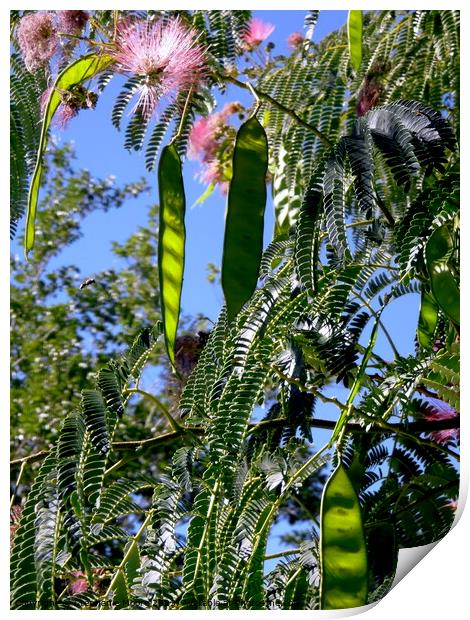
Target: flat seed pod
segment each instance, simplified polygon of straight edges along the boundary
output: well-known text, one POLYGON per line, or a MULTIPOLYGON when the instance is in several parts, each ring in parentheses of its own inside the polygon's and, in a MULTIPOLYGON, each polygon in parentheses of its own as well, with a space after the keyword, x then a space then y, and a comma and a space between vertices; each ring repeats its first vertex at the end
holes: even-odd
POLYGON ((421 296, 420 312, 418 321, 417 338, 421 347, 426 348, 432 347, 434 341, 433 337, 437 326, 439 314, 439 307, 434 297, 430 292, 423 290, 421 296))
POLYGON ((166 348, 171 364, 175 367, 175 354, 174 349, 179 318, 185 256, 185 197, 181 161, 175 146, 171 144, 162 150, 158 171, 158 179, 160 203, 159 220, 158 262, 163 328, 166 348))
POLYGON ((460 294, 458 285, 453 275, 448 263, 449 256, 453 248, 453 244, 451 234, 447 225, 444 225, 434 231, 427 242, 425 252, 427 268, 430 277, 431 289, 435 299, 444 312, 456 325, 460 325, 460 294))
POLYGON ((256 289, 263 246, 264 213, 266 202, 266 176, 268 161, 268 147, 266 134, 263 127, 256 118, 252 117, 242 124, 237 134, 233 158, 233 174, 228 193, 228 203, 226 219, 221 279, 227 308, 227 320, 231 321, 256 289))
POLYGON ((363 25, 362 10, 350 10, 348 16, 348 36, 350 60, 352 67, 357 71, 359 70, 362 62, 362 35, 363 25))
POLYGON ((25 251, 26 255, 33 248, 35 237, 35 223, 39 191, 41 183, 43 164, 43 157, 47 144, 48 131, 55 113, 61 103, 60 91, 65 91, 92 77, 109 66, 112 62, 112 58, 106 55, 88 54, 70 64, 58 76, 50 93, 45 110, 41 133, 36 166, 32 178, 29 191, 25 237, 25 251))
POLYGON ((366 544, 359 500, 344 468, 340 463, 324 486, 321 507, 321 532, 320 536, 321 572, 321 609, 345 609, 366 605, 368 590, 368 569, 366 544))

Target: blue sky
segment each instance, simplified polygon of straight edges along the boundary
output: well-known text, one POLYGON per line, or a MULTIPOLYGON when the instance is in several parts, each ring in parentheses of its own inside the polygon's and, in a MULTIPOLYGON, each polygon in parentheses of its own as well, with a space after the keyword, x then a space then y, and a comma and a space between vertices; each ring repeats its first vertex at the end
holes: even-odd
MULTIPOLYGON (((96 110, 83 112, 62 132, 55 131, 55 139, 61 142, 74 141, 78 167, 87 168, 97 177, 115 176, 118 184, 134 181, 143 176, 147 179, 151 191, 137 200, 131 200, 124 208, 106 213, 94 213, 85 220, 82 238, 67 249, 51 265, 52 269, 64 264, 76 264, 84 277, 119 264, 111 251, 112 241, 122 242, 140 226, 146 223, 149 205, 157 201, 156 172, 146 173, 143 152, 128 152, 123 148, 124 136, 114 128, 111 122, 111 109, 122 82, 121 77, 115 77, 100 98, 96 110)), ((217 190, 201 205, 191 207, 206 188, 195 178, 199 163, 189 160, 184 163, 184 175, 188 206, 186 219, 187 233, 185 278, 182 299, 182 311, 191 317, 200 312, 215 321, 223 301, 221 287, 207 282, 207 264, 221 265, 225 209, 225 197, 217 190)), ((418 309, 417 299, 412 295, 394 302, 383 314, 399 344, 401 354, 411 354, 418 309)), ((304 32, 304 10, 280 11, 254 11, 254 15, 275 25, 275 30, 269 40, 275 43, 274 53, 288 52, 287 37, 294 31, 304 32)), ((319 40, 328 33, 344 25, 347 18, 347 11, 326 11, 321 11, 313 40, 319 40)), ((250 104, 250 95, 245 91, 231 86, 219 104, 235 100, 250 104)), ((265 223, 265 243, 269 243, 273 225, 272 202, 268 199, 265 223)), ((390 348, 383 337, 379 337, 378 347, 385 356, 390 356, 390 348)))
MULTIPOLYGON (((53 270, 64 264, 75 264, 80 268, 83 278, 112 267, 119 268, 119 261, 111 252, 112 241, 124 242, 140 225, 146 225, 149 206, 158 200, 157 174, 146 172, 143 152, 129 152, 124 149, 124 136, 111 124, 111 109, 122 84, 122 78, 115 76, 100 98, 96 110, 83 112, 71 122, 65 131, 54 130, 54 139, 60 142, 74 141, 77 158, 77 167, 89 169, 94 177, 115 176, 118 184, 134 181, 144 176, 151 190, 136 200, 130 200, 124 207, 104 213, 93 213, 84 221, 82 238, 67 248, 49 265, 53 270)), ((221 264, 226 198, 217 190, 201 205, 192 207, 205 188, 195 177, 199 168, 198 162, 187 160, 184 164, 184 175, 187 204, 186 226, 187 230, 185 274, 182 300, 182 312, 190 317, 200 313, 215 321, 224 301, 220 284, 210 284, 207 279, 207 263, 221 264)), ((413 354, 419 301, 417 295, 408 295, 393 302, 381 315, 402 355, 413 354)), ((304 10, 283 11, 254 11, 254 15, 275 25, 275 30, 269 40, 275 43, 274 53, 288 53, 287 38, 294 31, 304 32, 304 10)), ((317 41, 330 32, 344 25, 347 18, 347 11, 321 11, 314 37, 317 41)), ((250 95, 245 90, 230 87, 220 102, 239 100, 247 105, 251 104, 250 95)), ((265 244, 270 243, 273 226, 273 211, 269 190, 265 224, 265 244)), ((388 359, 393 359, 393 353, 384 335, 379 333, 376 352, 388 359)), ((329 405, 319 404, 317 414, 321 417, 331 417, 337 414, 329 405)), ((362 342, 366 343, 372 327, 372 321, 363 333, 362 342)), ((325 432, 320 431, 318 439, 328 438, 325 432)), ((23 241, 18 237, 13 247, 18 247, 23 241)), ((335 387, 336 393, 341 398, 340 388, 335 387)))
MULTIPOLYGON (((148 206, 157 200, 156 172, 146 173, 143 152, 128 152, 123 148, 124 136, 111 125, 111 111, 114 99, 122 82, 117 76, 104 92, 95 111, 84 112, 71 121, 66 131, 54 134, 59 141, 74 141, 78 166, 89 169, 93 175, 103 177, 113 174, 119 184, 145 177, 151 188, 150 194, 129 202, 124 208, 104 214, 96 213, 88 217, 83 226, 83 238, 67 249, 51 266, 55 268, 64 263, 73 263, 80 267, 84 277, 111 266, 116 259, 111 254, 111 241, 124 241, 138 226, 146 223, 148 206)), ((214 320, 217 316, 223 300, 220 288, 207 282, 207 264, 211 262, 220 266, 222 250, 225 206, 225 197, 217 190, 202 205, 191 208, 205 188, 195 177, 198 169, 197 162, 187 160, 184 165, 185 188, 187 196, 187 224, 186 268, 182 302, 183 311, 192 316, 200 311, 214 320)), ((275 53, 288 52, 286 40, 290 33, 304 30, 303 23, 305 11, 255 11, 254 14, 274 24, 276 28, 270 39, 276 44, 275 53)), ((347 11, 325 11, 321 13, 315 38, 320 38, 345 23, 347 11)), ((250 104, 250 94, 231 86, 220 102, 237 100, 250 104)), ((266 211, 266 243, 273 228, 272 205, 269 201, 266 211)))

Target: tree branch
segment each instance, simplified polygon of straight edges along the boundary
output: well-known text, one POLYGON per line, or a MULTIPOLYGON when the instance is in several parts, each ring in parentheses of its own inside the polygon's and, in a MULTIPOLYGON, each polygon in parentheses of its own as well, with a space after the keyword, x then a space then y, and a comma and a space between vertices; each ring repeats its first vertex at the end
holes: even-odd
POLYGON ((269 560, 287 556, 292 555, 297 555, 301 553, 301 549, 299 548, 294 548, 267 555, 265 555, 264 560, 269 560))
POLYGON ((252 84, 245 83, 231 76, 227 75, 217 74, 218 77, 223 80, 231 83, 241 88, 248 90, 252 90, 260 100, 266 101, 289 116, 297 123, 310 131, 325 145, 331 149, 334 145, 327 136, 314 126, 300 118, 294 111, 288 108, 272 97, 268 94, 251 85, 252 84))
MULTIPOLYGON (((377 426, 377 430, 386 433, 429 433, 434 431, 456 429, 460 427, 460 415, 447 419, 426 421, 420 420, 406 424, 383 423, 383 421, 371 422, 372 426, 377 426)), ((172 431, 142 440, 130 441, 113 441, 112 446, 113 450, 122 451, 145 450, 154 446, 170 442, 180 437, 187 435, 203 436, 206 431, 204 427, 180 427, 180 431, 172 431)), ((250 425, 248 433, 250 434, 258 432, 266 428, 273 428, 284 425, 288 419, 284 417, 268 420, 264 420, 250 425)), ((21 458, 10 460, 10 467, 20 466, 40 460, 49 454, 49 450, 44 450, 21 458)), ((328 430, 332 430, 337 422, 333 420, 313 418, 307 422, 311 427, 328 430)), ((347 432, 368 432, 365 427, 358 423, 347 423, 347 432)), ((325 401, 338 405, 342 405, 338 400, 318 395, 325 401)))

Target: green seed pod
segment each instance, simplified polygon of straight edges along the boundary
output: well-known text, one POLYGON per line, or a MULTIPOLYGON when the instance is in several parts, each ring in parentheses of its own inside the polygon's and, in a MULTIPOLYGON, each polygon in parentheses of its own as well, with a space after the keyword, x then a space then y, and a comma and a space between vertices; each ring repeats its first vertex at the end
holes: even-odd
POLYGON ((368 569, 366 545, 359 500, 344 468, 340 463, 326 483, 323 493, 321 508, 320 552, 321 556, 321 609, 344 609, 366 605, 368 590, 368 569))
POLYGON ((460 297, 459 288, 457 283, 448 264, 450 255, 453 249, 453 242, 448 226, 444 225, 434 231, 427 242, 425 252, 427 269, 430 277, 431 289, 435 299, 444 312, 456 325, 460 325, 460 297))
POLYGON ((185 253, 185 197, 181 161, 175 146, 171 144, 163 149, 158 167, 158 180, 160 201, 159 224, 158 261, 161 303, 161 308, 166 349, 172 366, 175 367, 175 343, 180 311, 180 305, 183 280, 185 253))
POLYGON ((265 130, 256 118, 252 117, 240 126, 237 135, 233 158, 233 175, 229 186, 222 266, 222 283, 227 309, 227 318, 230 323, 245 303, 256 289, 263 246, 264 213, 266 202, 266 176, 268 161, 268 146, 265 130))

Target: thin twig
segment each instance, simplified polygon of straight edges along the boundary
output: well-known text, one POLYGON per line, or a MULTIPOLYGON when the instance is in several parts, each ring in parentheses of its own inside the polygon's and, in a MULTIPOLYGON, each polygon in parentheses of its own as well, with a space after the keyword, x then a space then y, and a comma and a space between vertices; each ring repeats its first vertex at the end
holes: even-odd
POLYGON ((241 88, 253 91, 259 99, 266 101, 292 118, 297 123, 315 134, 317 138, 321 140, 324 144, 330 148, 334 146, 327 136, 316 127, 305 121, 301 118, 292 110, 288 108, 272 97, 268 94, 262 91, 248 83, 245 83, 231 76, 218 74, 218 77, 223 80, 231 83, 241 88))
POLYGON ((165 418, 168 422, 173 432, 180 432, 181 427, 176 421, 170 413, 167 407, 155 396, 139 388, 129 388, 123 391, 126 394, 138 394, 149 400, 154 403, 157 407, 163 414, 165 418))
POLYGON ((43 450, 20 458, 14 459, 10 461, 10 466, 13 467, 19 465, 30 463, 40 460, 44 458, 49 454, 49 450, 43 450))
POLYGON ((265 555, 264 560, 269 560, 287 556, 292 555, 297 555, 302 552, 300 548, 294 548, 296 549, 291 549, 271 554, 265 555))
POLYGON ((131 543, 128 548, 128 549, 121 562, 117 568, 106 592, 104 596, 104 600, 107 600, 114 587, 119 575, 124 569, 128 560, 136 545, 139 541, 143 533, 149 524, 153 515, 152 509, 142 524, 135 536, 131 538, 131 543))
POLYGON ((26 465, 26 462, 22 462, 21 464, 20 471, 17 478, 14 491, 11 497, 10 505, 10 509, 11 509, 14 503, 15 496, 18 490, 19 485, 21 481, 26 465))
MULTIPOLYGON (((376 419, 369 421, 372 427, 378 426, 381 432, 387 432, 400 434, 419 433, 429 433, 434 431, 456 429, 460 427, 460 415, 447 419, 426 421, 422 420, 401 424, 390 423, 376 419)), ((203 427, 180 427, 179 431, 169 432, 142 440, 126 441, 113 441, 112 446, 113 450, 120 451, 137 451, 141 452, 155 446, 169 442, 186 435, 201 436, 208 430, 203 427)), ((268 428, 273 428, 284 425, 287 421, 285 416, 273 419, 260 421, 249 426, 248 434, 256 433, 268 428)), ((47 449, 36 453, 10 461, 10 467, 18 466, 40 460, 50 453, 47 449)), ((332 430, 337 422, 333 420, 314 418, 307 421, 310 427, 328 430, 332 430)), ((379 429, 367 430, 362 424, 349 422, 347 426, 347 432, 361 433, 368 432, 374 432, 379 429)), ((325 396, 318 392, 312 392, 324 402, 333 404, 343 410, 346 406, 336 399, 325 396)), ((109 474, 133 458, 123 457, 108 469, 105 473, 109 474)), ((438 445, 432 444, 437 449, 438 445)), ((453 453, 453 457, 459 457, 453 453)))
POLYGON ((363 298, 359 293, 353 292, 354 295, 368 308, 375 318, 377 318, 380 326, 391 347, 395 357, 399 359, 400 355, 396 347, 390 334, 381 319, 379 318, 377 313, 374 308, 370 305, 368 301, 363 298))
POLYGON ((177 132, 176 133, 171 140, 170 143, 171 144, 180 138, 180 137, 182 133, 184 123, 187 113, 192 93, 192 86, 189 90, 185 103, 180 121, 177 132))

